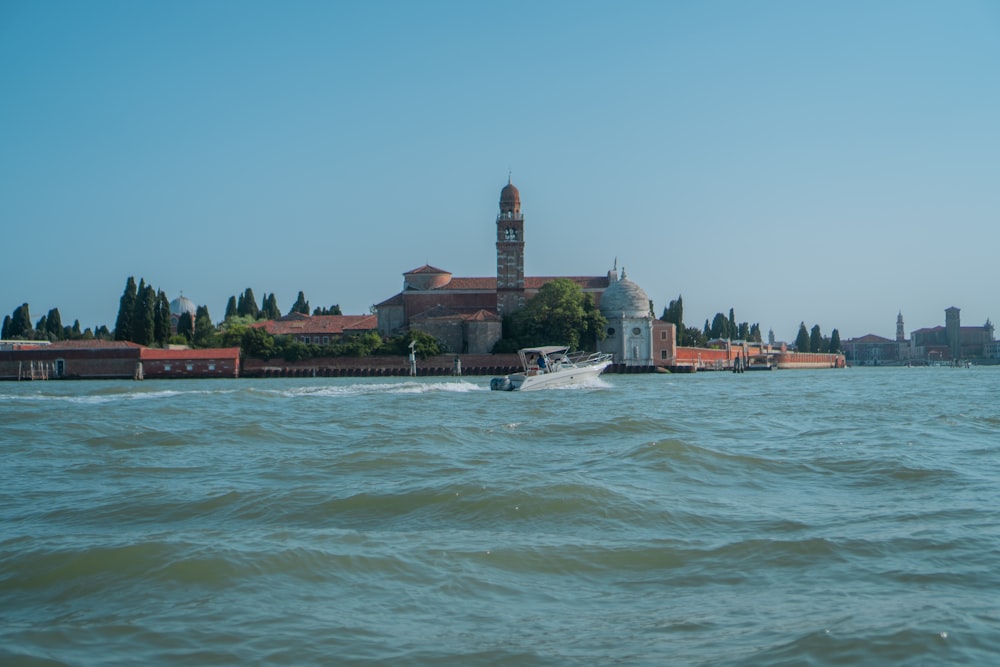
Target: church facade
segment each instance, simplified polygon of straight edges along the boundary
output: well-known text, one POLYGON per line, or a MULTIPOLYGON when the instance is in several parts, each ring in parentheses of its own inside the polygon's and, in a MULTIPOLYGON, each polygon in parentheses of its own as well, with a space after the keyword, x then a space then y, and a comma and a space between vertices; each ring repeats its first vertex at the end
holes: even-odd
MULTIPOLYGON (((518 189, 509 181, 500 192, 499 211, 495 223, 496 277, 457 277, 445 270, 427 264, 404 273, 402 291, 376 305, 379 333, 388 336, 410 329, 423 331, 443 342, 451 353, 488 354, 502 335, 502 318, 518 310, 547 283, 560 277, 534 277, 525 275, 525 222, 518 189)), ((599 343, 599 349, 615 353, 616 363, 651 366, 662 357, 661 366, 673 358, 673 331, 666 332, 673 325, 655 320, 644 292, 616 269, 599 276, 562 276, 577 284, 586 294, 590 294, 609 322, 608 338, 599 343), (608 312, 603 307, 610 296, 608 312)))

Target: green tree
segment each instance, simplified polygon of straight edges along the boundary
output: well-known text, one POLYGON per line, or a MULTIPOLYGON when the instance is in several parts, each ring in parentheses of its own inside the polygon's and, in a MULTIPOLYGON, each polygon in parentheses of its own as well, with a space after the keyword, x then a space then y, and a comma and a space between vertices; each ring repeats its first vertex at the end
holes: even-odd
POLYGON ((133 329, 133 320, 136 306, 137 296, 137 287, 132 275, 127 280, 125 289, 120 300, 120 305, 116 321, 114 336, 115 340, 124 341, 130 340, 133 329))
POLYGON ((728 318, 723 313, 719 312, 714 316, 710 330, 710 338, 726 340, 732 337, 728 318))
POLYGON ((750 336, 749 341, 751 342, 762 343, 762 337, 760 328, 759 323, 754 323, 750 328, 750 336))
POLYGON ((595 350, 597 341, 604 339, 607 321, 595 306, 593 298, 572 281, 564 278, 559 278, 546 283, 527 303, 524 308, 516 312, 504 322, 508 325, 508 345, 513 342, 518 347, 552 344, 567 345, 575 349, 595 350))
POLYGON ((47 336, 46 335, 47 327, 47 316, 43 315, 36 324, 34 328, 35 333, 43 337, 47 336))
POLYGON ((261 318, 268 320, 272 320, 279 319, 281 316, 280 310, 278 306, 275 294, 273 293, 265 296, 261 313, 261 318))
POLYGON ((157 293, 154 311, 154 339, 157 344, 162 347, 166 346, 171 335, 171 322, 169 301, 165 293, 161 290, 157 293))
POLYGON ((225 313, 224 320, 228 320, 231 318, 238 316, 237 304, 237 300, 235 296, 230 296, 226 308, 225 313))
POLYGON ((2 332, 0 332, 0 340, 5 340, 9 338, 9 332, 11 324, 11 319, 10 315, 5 315, 2 326, 2 332))
POLYGON ((252 289, 248 287, 239 299, 237 307, 237 313, 241 316, 250 316, 255 320, 259 318, 260 310, 258 306, 254 295, 252 289))
POLYGON ((50 340, 59 340, 66 338, 60 315, 58 308, 53 308, 48 312, 47 319, 46 330, 50 340))
POLYGON ((679 294, 676 300, 671 300, 668 305, 664 310, 663 315, 660 319, 663 321, 670 322, 676 325, 676 345, 687 345, 685 336, 686 332, 683 322, 683 305, 682 296, 679 294))
POLYGON ((315 308, 312 314, 314 316, 327 316, 334 315, 339 316, 343 314, 339 305, 340 304, 333 304, 330 308, 320 307, 315 308))
POLYGON ((445 348, 439 341, 429 334, 418 330, 411 330, 405 334, 391 339, 384 349, 395 354, 408 355, 410 343, 414 343, 414 355, 422 360, 445 352, 445 348))
POLYGON ((810 349, 810 338, 809 333, 803 321, 801 322, 796 339, 796 350, 799 352, 808 352, 810 349))
POLYGON ((177 335, 185 340, 187 344, 190 344, 193 335, 194 321, 189 312, 182 312, 179 317, 177 325, 177 335))
POLYGON ((216 346, 217 340, 217 332, 212 322, 207 306, 202 305, 197 307, 194 323, 194 330, 192 338, 192 344, 197 347, 204 348, 216 346))
POLYGON ((703 330, 698 329, 697 327, 687 327, 684 334, 685 345, 691 347, 704 347, 707 343, 708 339, 703 330))
POLYGON ((13 311, 11 321, 8 330, 8 338, 13 339, 32 339, 34 332, 30 318, 30 310, 28 304, 26 302, 13 311))
POLYGON ((156 295, 152 286, 145 283, 142 277, 137 290, 134 312, 132 322, 132 334, 128 340, 141 345, 151 345, 155 339, 155 317, 156 295))
POLYGON ((309 302, 305 299, 303 291, 299 291, 297 298, 290 310, 288 314, 299 313, 309 315, 310 311, 309 302))
POLYGON ((842 345, 840 337, 839 330, 835 328, 832 331, 830 339, 829 348, 829 353, 840 354, 842 345))
POLYGON ((727 324, 728 328, 728 338, 731 339, 736 338, 740 338, 739 333, 739 329, 735 320, 734 308, 730 308, 728 318, 727 324))
POLYGON ((823 351, 823 335, 822 337, 820 326, 817 324, 812 327, 810 335, 809 351, 816 353, 823 351))

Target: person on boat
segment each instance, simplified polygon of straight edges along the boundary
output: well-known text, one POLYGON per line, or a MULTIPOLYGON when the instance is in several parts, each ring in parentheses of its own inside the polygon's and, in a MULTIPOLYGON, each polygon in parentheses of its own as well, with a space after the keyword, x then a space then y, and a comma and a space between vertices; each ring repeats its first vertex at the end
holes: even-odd
POLYGON ((538 356, 538 361, 539 373, 546 373, 546 359, 543 354, 538 356))

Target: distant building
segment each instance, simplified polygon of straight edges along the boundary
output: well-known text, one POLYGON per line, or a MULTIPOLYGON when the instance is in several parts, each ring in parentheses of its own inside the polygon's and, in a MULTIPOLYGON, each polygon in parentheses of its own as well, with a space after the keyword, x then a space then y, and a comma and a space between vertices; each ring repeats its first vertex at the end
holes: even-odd
POLYGON ((918 329, 912 332, 909 341, 904 338, 904 321, 901 313, 897 314, 896 329, 896 339, 892 340, 873 334, 842 341, 842 347, 847 361, 853 365, 888 365, 904 363, 950 362, 974 359, 1000 359, 1000 351, 994 337, 994 328, 988 319, 984 326, 961 326, 960 308, 950 307, 945 310, 945 325, 918 329))
POLYGON ((841 348, 845 356, 846 361, 852 365, 889 365, 900 364, 911 359, 911 348, 909 342, 905 338, 905 330, 903 317, 900 311, 896 319, 896 339, 892 340, 873 334, 869 334, 856 338, 841 341, 841 348))
MULTIPOLYGON (((496 277, 455 277, 448 271, 426 264, 403 274, 402 291, 376 305, 379 333, 389 336, 411 329, 425 332, 444 342, 450 352, 474 354, 491 352, 495 344, 502 336, 502 318, 521 309, 540 288, 558 277, 525 276, 525 223, 518 189, 509 181, 500 192, 499 211, 495 223, 496 277)), ((660 339, 662 328, 650 314, 648 299, 641 293, 642 306, 634 308, 631 299, 643 291, 615 271, 601 276, 570 276, 564 277, 578 285, 585 294, 589 294, 609 320, 609 329, 614 329, 614 341, 602 343, 602 349, 614 347, 616 363, 651 366, 666 350, 672 360, 673 333, 660 339), (603 298, 617 280, 622 283, 617 289, 622 303, 630 307, 605 312, 603 298), (631 338, 626 334, 638 328, 642 333, 641 337, 631 338)))
POLYGON ((273 335, 288 335, 303 343, 321 345, 325 345, 339 340, 345 336, 370 332, 377 329, 377 317, 373 315, 310 315, 294 312, 278 319, 255 323, 249 326, 262 329, 273 335))
POLYGON ((170 319, 171 333, 176 334, 178 327, 178 323, 182 315, 189 314, 191 318, 192 328, 193 332, 197 308, 194 302, 181 294, 179 297, 170 302, 170 319))
POLYGON ((945 312, 945 325, 917 330, 911 333, 911 344, 914 358, 929 361, 953 361, 984 358, 997 358, 993 324, 988 319, 983 326, 961 326, 960 309, 956 307, 949 307, 945 312))

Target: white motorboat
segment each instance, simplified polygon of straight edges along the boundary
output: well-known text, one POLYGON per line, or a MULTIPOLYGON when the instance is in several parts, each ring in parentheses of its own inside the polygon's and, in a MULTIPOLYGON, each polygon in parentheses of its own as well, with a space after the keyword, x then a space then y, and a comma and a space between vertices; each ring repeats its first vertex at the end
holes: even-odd
POLYGON ((513 391, 526 391, 584 383, 600 375, 612 362, 612 355, 605 353, 569 352, 569 348, 564 346, 541 346, 522 349, 518 351, 523 371, 502 377, 496 377, 491 380, 490 386, 492 390, 513 391))

